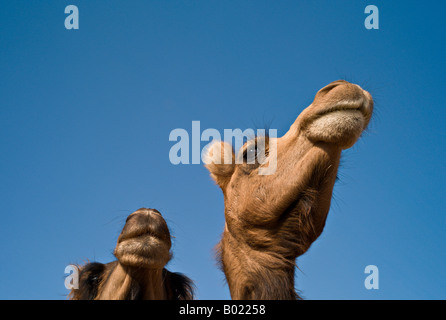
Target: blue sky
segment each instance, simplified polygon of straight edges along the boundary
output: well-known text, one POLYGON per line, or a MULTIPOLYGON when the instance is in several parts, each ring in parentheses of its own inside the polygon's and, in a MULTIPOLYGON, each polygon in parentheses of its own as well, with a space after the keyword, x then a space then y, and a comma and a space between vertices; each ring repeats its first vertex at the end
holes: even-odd
POLYGON ((0 5, 0 198, 2 210, 0 228, 0 299, 65 299, 64 270, 67 264, 94 260, 110 263, 114 246, 127 215, 142 206, 160 209, 175 237, 173 241, 174 259, 167 265, 170 270, 184 272, 196 281, 198 299, 229 299, 228 289, 212 255, 224 226, 223 196, 202 165, 171 165, 169 133, 179 127, 191 132, 192 120, 200 121, 202 129, 251 128, 267 124, 283 135, 300 112, 310 104, 317 90, 339 77, 359 84, 374 95, 376 112, 368 131, 354 147, 344 152, 331 210, 323 233, 306 254, 297 260, 296 285, 306 299, 446 299, 446 250, 445 179, 446 107, 444 99, 446 50, 444 16, 446 4, 436 1, 323 1, 70 1, 3 1, 0 5), (66 30, 64 8, 71 3, 79 7, 80 30, 66 30), (364 289, 364 268, 371 264, 379 267, 379 290, 364 289), (366 30, 364 8, 371 3, 379 7, 379 30, 366 30))

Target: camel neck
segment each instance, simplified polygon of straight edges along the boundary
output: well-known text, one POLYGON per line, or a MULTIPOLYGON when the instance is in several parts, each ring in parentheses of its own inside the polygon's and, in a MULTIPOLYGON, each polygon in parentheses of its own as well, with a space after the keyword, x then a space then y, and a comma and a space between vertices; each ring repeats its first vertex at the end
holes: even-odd
POLYGON ((145 300, 166 299, 166 293, 163 280, 163 269, 158 269, 136 268, 127 266, 117 263, 102 285, 104 289, 100 290, 101 294, 97 299, 104 300, 136 300, 143 299, 145 300))
POLYGON ((222 268, 226 276, 231 293, 232 299, 239 300, 249 300, 253 299, 268 300, 289 300, 300 299, 295 291, 294 284, 294 261, 285 259, 279 254, 272 252, 254 249, 244 242, 234 238, 226 228, 223 234, 223 238, 219 245, 219 252, 222 268))

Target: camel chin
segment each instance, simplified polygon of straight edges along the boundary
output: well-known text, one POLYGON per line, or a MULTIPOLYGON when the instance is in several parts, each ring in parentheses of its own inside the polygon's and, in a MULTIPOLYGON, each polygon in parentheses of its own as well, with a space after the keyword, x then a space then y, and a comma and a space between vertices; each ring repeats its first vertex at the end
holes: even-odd
POLYGON ((118 239, 114 253, 121 264, 134 267, 142 267, 155 269, 164 267, 171 258, 170 250, 171 246, 170 233, 165 221, 157 210, 153 209, 147 209, 143 208, 136 211, 129 216, 123 229, 118 239))
POLYGON ((149 234, 145 234, 133 239, 128 239, 117 244, 114 254, 121 264, 128 266, 155 269, 163 268, 171 258, 170 249, 170 244, 160 239, 149 234))
POLYGON ((344 149, 351 148, 359 138, 365 126, 365 118, 359 110, 341 110, 337 111, 333 111, 318 118, 311 123, 306 130, 306 134, 309 140, 316 142, 320 141, 335 144, 344 149))

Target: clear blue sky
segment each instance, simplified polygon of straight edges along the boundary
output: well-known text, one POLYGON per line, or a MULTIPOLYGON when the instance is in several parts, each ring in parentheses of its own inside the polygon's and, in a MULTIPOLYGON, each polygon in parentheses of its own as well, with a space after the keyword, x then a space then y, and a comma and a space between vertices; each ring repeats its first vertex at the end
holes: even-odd
POLYGON ((196 281, 198 299, 229 299, 228 290, 212 256, 224 225, 223 196, 202 165, 172 165, 169 160, 169 133, 177 127, 190 131, 192 120, 200 120, 202 129, 251 128, 266 123, 283 135, 300 112, 311 102, 317 90, 339 77, 359 84, 371 92, 376 101, 376 113, 368 132, 352 149, 345 151, 325 232, 298 261, 297 286, 306 299, 446 299, 445 130, 445 3, 440 1, 176 1, 2 1, 0 5, 0 299, 65 299, 64 266, 89 260, 112 262, 112 251, 127 215, 139 207, 155 207, 163 213, 174 235, 174 258, 168 265, 169 270, 184 272, 196 281), (364 289, 364 267, 371 264, 378 266, 380 274, 379 290, 364 289), (64 7, 70 4, 79 6, 80 30, 66 30, 64 7), (380 30, 366 30, 364 8, 371 3, 379 7, 380 30))

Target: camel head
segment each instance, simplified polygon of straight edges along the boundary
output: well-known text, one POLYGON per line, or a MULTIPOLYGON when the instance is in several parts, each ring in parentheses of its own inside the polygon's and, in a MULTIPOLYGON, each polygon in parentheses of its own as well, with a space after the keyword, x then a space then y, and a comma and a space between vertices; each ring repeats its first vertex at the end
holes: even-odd
POLYGON ((160 212, 155 209, 141 208, 129 215, 118 239, 114 254, 117 260, 106 264, 95 262, 88 263, 83 266, 79 267, 79 288, 72 290, 69 295, 69 299, 78 300, 188 300, 193 299, 193 282, 183 274, 171 272, 164 267, 171 258, 171 236, 167 225, 160 212))
POLYGON ((158 210, 142 208, 134 212, 127 217, 125 225, 118 239, 114 254, 121 264, 133 267, 142 267, 152 269, 162 269, 171 258, 170 250, 171 246, 171 238, 168 226, 158 210))
MULTIPOLYGON (((295 258, 304 253, 323 231, 329 208, 342 150, 349 148, 356 142, 369 123, 373 108, 373 101, 370 94, 357 85, 341 80, 329 84, 317 92, 313 102, 298 116, 286 134, 279 138, 267 137, 257 137, 243 145, 237 155, 233 152, 232 146, 224 142, 215 142, 209 147, 205 163, 213 178, 223 191, 225 207, 225 230, 219 248, 225 273, 231 279, 231 271, 238 262, 242 268, 245 254, 249 255, 249 265, 254 265, 252 274, 264 267, 274 268, 294 264, 295 258), (264 146, 266 161, 257 161, 249 164, 247 160, 248 151, 257 149, 260 140, 264 146), (260 170, 273 164, 275 169, 273 174, 266 175, 258 174, 260 170), (235 254, 236 250, 241 250, 242 254, 235 254), (244 159, 237 163, 236 159, 244 159)), ((228 278, 232 296, 246 298, 251 296, 235 293, 230 283, 235 281, 228 278)), ((256 279, 250 279, 251 282, 260 281, 266 275, 261 275, 256 279)), ((244 288, 245 292, 254 290, 244 288)), ((243 267, 247 267, 248 259, 243 267)))

